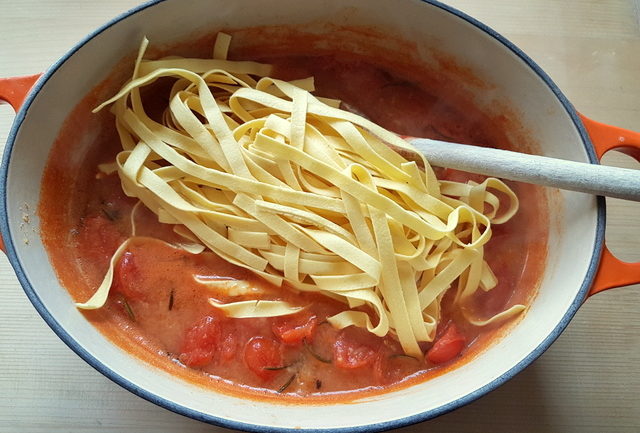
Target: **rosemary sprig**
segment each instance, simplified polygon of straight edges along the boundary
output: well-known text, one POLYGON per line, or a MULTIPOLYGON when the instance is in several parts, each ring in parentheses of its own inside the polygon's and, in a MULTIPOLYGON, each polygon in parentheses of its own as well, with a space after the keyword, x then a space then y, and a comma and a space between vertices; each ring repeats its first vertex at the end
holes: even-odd
POLYGON ((305 347, 314 358, 321 362, 331 364, 332 360, 323 357, 314 351, 310 344, 308 342, 305 337, 303 341, 305 347))
POLYGON ((289 365, 275 366, 263 367, 264 370, 275 371, 282 370, 290 367, 293 364, 287 364, 289 365))
POLYGON ((115 221, 117 218, 117 212, 111 211, 104 207, 101 207, 101 210, 106 217, 111 221, 115 221))
POLYGON ((136 320, 135 316, 131 307, 125 298, 122 298, 123 305, 126 312, 130 319, 135 322, 136 320))
POLYGON ((277 391, 279 393, 281 393, 285 391, 292 383, 296 377, 297 373, 293 373, 289 378, 277 391))
POLYGON ((168 310, 171 311, 173 307, 174 303, 174 289, 172 288, 170 292, 168 304, 168 310))
POLYGON ((390 359, 397 358, 409 358, 416 361, 420 361, 415 357, 407 354, 401 353, 396 353, 398 354, 393 354, 389 356, 390 359))

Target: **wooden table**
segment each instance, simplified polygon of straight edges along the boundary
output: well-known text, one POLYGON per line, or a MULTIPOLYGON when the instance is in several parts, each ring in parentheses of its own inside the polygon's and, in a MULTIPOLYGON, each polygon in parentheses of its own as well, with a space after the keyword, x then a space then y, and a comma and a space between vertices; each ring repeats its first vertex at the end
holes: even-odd
MULTIPOLYGON (((584 305, 563 335, 539 360, 504 386, 468 406, 430 422, 404 429, 408 431, 456 432, 639 432, 640 424, 640 286, 599 294, 584 305)), ((0 432, 209 432, 217 429, 166 411, 127 392, 92 369, 64 345, 44 323, 24 295, 5 257, 0 255, 0 432)), ((579 110, 598 120, 640 130, 640 2, 636 0, 449 0, 452 5, 482 20, 520 46, 549 73, 579 110)), ((117 14, 139 3, 135 0, 88 1, 76 0, 0 0, 0 76, 23 75, 42 71, 91 30, 117 14)), ((614 252, 625 260, 640 260, 640 204, 609 200, 607 239, 614 252)), ((0 143, 4 144, 13 116, 9 106, 0 106, 0 143)), ((640 169, 639 165, 620 155, 608 155, 606 162, 640 169)))

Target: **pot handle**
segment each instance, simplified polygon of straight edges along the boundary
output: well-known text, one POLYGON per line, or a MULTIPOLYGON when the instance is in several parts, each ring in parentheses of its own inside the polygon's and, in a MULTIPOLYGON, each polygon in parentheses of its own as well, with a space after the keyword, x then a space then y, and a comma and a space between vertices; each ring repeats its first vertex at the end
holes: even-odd
MULTIPOLYGON (((640 162, 640 133, 631 131, 597 122, 584 116, 580 115, 582 121, 592 141, 599 160, 607 151, 615 149, 632 157, 640 162)), ((599 267, 593 284, 588 294, 589 297, 602 291, 618 287, 640 283, 640 263, 627 263, 616 258, 607 247, 606 242, 603 248, 599 267)))
MULTIPOLYGON (((16 113, 23 103, 29 91, 40 76, 42 75, 40 74, 10 78, 0 78, 0 104, 5 102, 11 105, 16 113)), ((6 251, 2 238, 0 236, 0 250, 6 251)))
POLYGON ((27 76, 8 78, 0 78, 0 103, 5 102, 9 103, 13 108, 17 112, 23 103, 29 91, 37 80, 42 74, 36 74, 27 76))

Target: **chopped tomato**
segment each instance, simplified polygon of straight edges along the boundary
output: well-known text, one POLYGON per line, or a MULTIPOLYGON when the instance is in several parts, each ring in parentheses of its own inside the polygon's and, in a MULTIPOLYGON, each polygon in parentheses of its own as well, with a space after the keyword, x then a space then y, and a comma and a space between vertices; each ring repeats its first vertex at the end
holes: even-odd
POLYGON ((384 384, 388 381, 388 374, 387 376, 388 369, 387 362, 388 356, 383 352, 379 352, 376 356, 374 361, 373 368, 373 372, 374 376, 379 383, 384 384))
POLYGON ((113 290, 129 299, 136 300, 140 300, 144 298, 144 293, 142 289, 142 285, 140 279, 140 271, 133 253, 126 251, 121 257, 117 265, 114 270, 113 290))
POLYGON ((400 381, 416 371, 420 364, 418 359, 400 352, 391 353, 387 350, 378 352, 373 367, 373 372, 374 376, 379 383, 384 385, 400 381))
POLYGON ((211 362, 215 354, 220 338, 220 329, 217 319, 211 316, 205 316, 187 331, 185 338, 180 350, 179 360, 184 364, 190 367, 201 367, 211 362))
POLYGON ((466 339, 458 330, 454 323, 448 326, 445 332, 433 345, 427 352, 427 360, 434 364, 439 364, 447 362, 458 356, 465 347, 466 339))
POLYGON ((303 313, 290 316, 286 316, 277 319, 273 322, 272 329, 275 336, 283 343, 289 345, 299 345, 305 340, 311 343, 317 324, 317 317, 308 313, 303 313))
POLYGON ((237 343, 236 338, 234 333, 228 333, 222 340, 220 346, 220 355, 221 359, 225 361, 229 361, 234 358, 237 350, 237 343))
POLYGON ((283 367, 283 359, 281 351, 281 345, 273 339, 258 336, 250 339, 245 346, 244 353, 244 362, 251 371, 264 380, 268 380, 277 375, 277 370, 271 370, 271 368, 283 367))
POLYGON ((335 341, 333 349, 333 358, 337 367, 349 369, 365 367, 373 364, 376 358, 376 351, 375 344, 371 341, 371 337, 364 335, 365 331, 358 329, 350 329, 353 327, 349 327, 342 330, 335 341))

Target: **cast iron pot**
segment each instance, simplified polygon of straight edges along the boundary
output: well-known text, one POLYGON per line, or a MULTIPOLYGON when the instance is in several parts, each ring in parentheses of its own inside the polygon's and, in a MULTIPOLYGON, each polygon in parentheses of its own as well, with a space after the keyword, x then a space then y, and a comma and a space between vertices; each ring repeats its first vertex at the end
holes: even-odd
POLYGON ((0 227, 6 253, 29 299, 50 327, 74 351, 96 369, 131 392, 168 409, 193 418, 226 427, 254 431, 378 431, 427 420, 467 404, 504 383, 541 355, 565 328, 587 296, 609 288, 640 282, 640 263, 630 264, 618 261, 604 245, 605 219, 605 200, 583 194, 555 191, 550 199, 548 258, 538 294, 525 317, 507 336, 461 367, 419 385, 346 404, 313 404, 295 405, 245 399, 222 394, 187 383, 149 366, 121 350, 98 332, 76 309, 68 293, 59 283, 40 239, 37 214, 29 221, 33 230, 24 230, 22 215, 26 204, 31 210, 37 208, 40 192, 40 179, 51 147, 67 115, 97 83, 101 82, 124 55, 135 51, 143 34, 156 44, 169 44, 197 34, 225 28, 247 28, 257 26, 295 26, 317 34, 340 25, 371 28, 414 44, 414 54, 424 63, 434 62, 430 49, 435 47, 490 85, 478 93, 478 105, 488 111, 496 109, 492 101, 501 100, 519 114, 519 121, 538 143, 541 154, 597 164, 602 154, 616 147, 640 160, 640 134, 594 122, 578 114, 549 77, 522 51, 482 23, 434 0, 328 0, 307 3, 296 0, 157 0, 145 4, 109 22, 76 45, 43 75, 0 80, 0 99, 8 102, 17 110, 0 169, 0 227))

